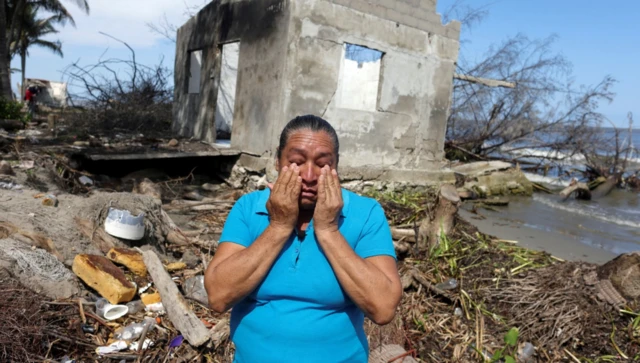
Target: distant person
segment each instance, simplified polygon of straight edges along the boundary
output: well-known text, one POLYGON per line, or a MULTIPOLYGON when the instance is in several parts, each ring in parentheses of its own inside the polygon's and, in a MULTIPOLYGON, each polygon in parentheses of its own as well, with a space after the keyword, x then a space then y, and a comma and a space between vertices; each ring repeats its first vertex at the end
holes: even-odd
POLYGON ((231 338, 236 348, 234 362, 323 362, 368 362, 369 348, 363 325, 365 316, 380 325, 391 323, 402 295, 402 288, 396 264, 396 257, 389 226, 384 211, 378 202, 341 188, 337 172, 339 147, 337 134, 328 122, 316 116, 300 116, 290 121, 281 133, 275 166, 279 172, 276 182, 267 189, 250 193, 240 198, 233 207, 225 223, 218 248, 205 274, 205 284, 211 308, 219 312, 231 309, 231 338))
POLYGON ((29 86, 25 92, 24 100, 27 102, 28 110, 28 114, 32 117, 35 115, 36 111, 36 98, 39 92, 39 88, 34 86, 29 86))

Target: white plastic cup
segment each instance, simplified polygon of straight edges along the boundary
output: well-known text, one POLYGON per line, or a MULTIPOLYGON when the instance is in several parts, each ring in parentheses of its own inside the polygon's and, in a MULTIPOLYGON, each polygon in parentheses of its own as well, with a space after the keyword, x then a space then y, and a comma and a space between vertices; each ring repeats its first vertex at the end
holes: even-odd
POLYGON ((125 305, 113 305, 109 303, 106 299, 101 298, 96 301, 96 313, 101 317, 109 321, 115 320, 126 315, 129 311, 129 307, 125 305))

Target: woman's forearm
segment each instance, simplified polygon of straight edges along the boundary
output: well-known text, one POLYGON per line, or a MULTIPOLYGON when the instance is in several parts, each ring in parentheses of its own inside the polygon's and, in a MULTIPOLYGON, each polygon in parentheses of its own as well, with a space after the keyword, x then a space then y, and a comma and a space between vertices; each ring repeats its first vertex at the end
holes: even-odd
POLYGON ((389 264, 389 261, 374 263, 370 260, 366 260, 358 256, 350 246, 339 231, 316 234, 317 239, 333 269, 341 285, 356 305, 360 307, 371 320, 378 324, 386 324, 394 318, 396 308, 401 298, 402 290, 399 279, 390 274, 397 273, 394 260, 392 266, 387 266, 386 272, 382 265, 384 263, 389 264))
POLYGON ((213 262, 208 266, 205 279, 206 287, 209 298, 209 304, 212 309, 218 312, 224 312, 248 295, 261 283, 293 231, 270 226, 248 247, 240 250, 215 263, 213 262))

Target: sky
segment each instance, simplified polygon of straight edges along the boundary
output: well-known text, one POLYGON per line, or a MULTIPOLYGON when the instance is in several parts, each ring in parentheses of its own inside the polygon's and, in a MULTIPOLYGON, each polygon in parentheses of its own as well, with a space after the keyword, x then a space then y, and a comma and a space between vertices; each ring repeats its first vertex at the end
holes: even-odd
MULTIPOLYGON (((486 8, 488 14, 481 23, 470 29, 463 25, 461 52, 468 58, 480 57, 489 47, 517 34, 523 34, 533 39, 541 39, 553 35, 558 36, 553 50, 565 56, 573 64, 573 77, 576 84, 593 85, 599 83, 605 76, 609 75, 618 80, 612 91, 616 94, 614 102, 601 104, 599 110, 617 126, 628 127, 627 113, 632 112, 636 119, 634 128, 640 128, 640 98, 636 89, 640 82, 640 23, 637 18, 640 13, 640 0, 611 0, 605 5, 603 1, 589 0, 464 0, 468 6, 486 8)), ((204 5, 205 0, 89 0, 91 10, 89 15, 84 14, 68 0, 68 7, 76 21, 76 27, 66 26, 51 40, 60 39, 63 44, 64 59, 39 47, 31 49, 27 64, 27 77, 64 81, 63 70, 72 63, 91 64, 102 58, 127 58, 130 54, 124 46, 100 33, 105 33, 125 41, 135 49, 137 58, 140 63, 151 65, 156 64, 163 60, 164 64, 172 68, 175 54, 175 44, 150 30, 146 24, 150 22, 158 23, 166 16, 168 22, 180 25, 188 19, 187 8, 204 5)), ((438 13, 444 13, 456 0, 438 0, 438 13)), ((15 88, 20 76, 18 72, 13 75, 12 82, 15 88)), ((20 69, 19 59, 15 59, 11 67, 20 69)))

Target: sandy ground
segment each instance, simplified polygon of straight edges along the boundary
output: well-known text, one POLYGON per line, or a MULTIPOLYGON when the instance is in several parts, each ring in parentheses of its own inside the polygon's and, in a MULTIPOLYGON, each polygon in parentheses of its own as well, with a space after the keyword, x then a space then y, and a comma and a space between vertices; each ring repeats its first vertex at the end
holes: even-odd
POLYGON ((601 264, 607 262, 616 256, 614 253, 584 244, 572 236, 555 231, 531 228, 497 216, 492 216, 487 213, 483 214, 487 219, 479 219, 476 215, 465 210, 461 209, 459 213, 461 217, 477 227, 481 232, 501 239, 517 241, 520 246, 535 250, 542 250, 547 252, 556 257, 572 261, 581 261, 601 264))

